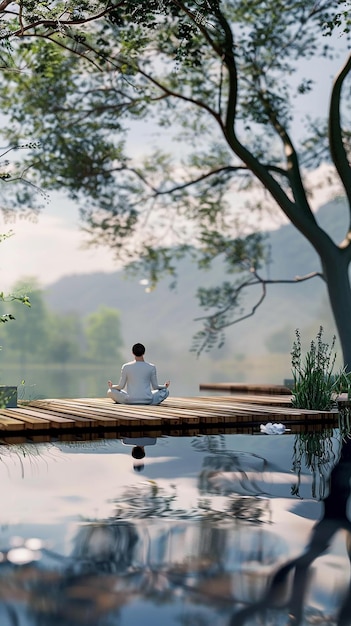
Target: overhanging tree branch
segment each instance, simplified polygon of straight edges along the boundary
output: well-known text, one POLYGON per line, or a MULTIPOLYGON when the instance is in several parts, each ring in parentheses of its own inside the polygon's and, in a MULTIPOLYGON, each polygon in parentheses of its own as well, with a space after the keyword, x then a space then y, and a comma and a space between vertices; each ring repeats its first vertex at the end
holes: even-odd
POLYGON ((168 189, 164 190, 154 189, 156 195, 164 195, 173 193, 177 191, 180 191, 205 180, 211 177, 216 175, 221 174, 232 172, 243 171, 247 171, 246 166, 227 166, 215 169, 205 173, 189 181, 175 185, 168 189))
MULTIPOLYGON (((330 152, 334 163, 344 187, 348 200, 351 213, 351 169, 343 142, 342 135, 340 106, 341 92, 343 84, 351 69, 351 54, 337 77, 334 83, 331 96, 329 112, 329 136, 330 152)), ((351 229, 351 215, 350 216, 350 231, 351 229)))
MULTIPOLYGON (((237 67, 234 52, 234 41, 231 29, 227 21, 222 13, 220 13, 219 20, 224 31, 225 35, 225 43, 224 62, 228 70, 229 84, 229 90, 225 123, 223 129, 224 134, 233 150, 271 193, 273 197, 289 218, 295 223, 296 219, 301 217, 296 212, 295 206, 291 201, 278 183, 274 179, 269 172, 255 157, 252 153, 244 147, 237 137, 235 129, 236 119, 236 110, 238 94, 238 88, 237 67)), ((309 210, 308 215, 309 220, 313 219, 312 213, 309 210)), ((304 221, 306 220, 306 216, 304 216, 304 221)))
MULTIPOLYGON (((49 19, 43 18, 30 23, 26 25, 23 24, 23 2, 20 3, 20 10, 19 14, 20 28, 10 34, 11 36, 20 38, 26 36, 30 30, 31 31, 40 26, 57 30, 60 25, 65 27, 70 26, 77 26, 94 22, 108 15, 112 11, 125 4, 124 0, 114 5, 108 4, 106 8, 99 12, 89 17, 84 17, 80 19, 49 19)), ((8 35, 2 35, 0 39, 4 38, 8 39, 8 35)), ((2 3, 6 4, 5 8, 11 3, 2 3)), ((0 6, 0 10, 4 10, 1 5, 0 6)))
POLYGON ((215 313, 198 317, 193 321, 201 321, 205 323, 203 329, 194 335, 192 351, 199 356, 207 347, 211 348, 216 344, 221 347, 223 340, 223 331, 227 328, 243 321, 253 316, 265 299, 267 295, 267 286, 274 284, 297 284, 318 277, 325 280, 323 274, 319 272, 312 272, 303 276, 297 276, 292 279, 266 279, 260 276, 257 271, 251 269, 252 276, 233 289, 225 306, 219 308, 215 313), (233 319, 234 310, 239 306, 239 297, 244 290, 256 286, 261 286, 261 293, 254 305, 251 307, 250 311, 233 319))
POLYGON ((7 7, 11 4, 12 4, 13 0, 2 0, 4 1, 0 3, 0 11, 5 11, 7 7))
POLYGON ((306 214, 310 216, 315 223, 315 219, 307 200, 306 193, 302 182, 297 153, 289 134, 284 126, 280 122, 277 114, 274 110, 268 98, 260 91, 260 97, 272 125, 278 134, 282 142, 284 149, 287 165, 287 170, 293 195, 295 200, 306 214))

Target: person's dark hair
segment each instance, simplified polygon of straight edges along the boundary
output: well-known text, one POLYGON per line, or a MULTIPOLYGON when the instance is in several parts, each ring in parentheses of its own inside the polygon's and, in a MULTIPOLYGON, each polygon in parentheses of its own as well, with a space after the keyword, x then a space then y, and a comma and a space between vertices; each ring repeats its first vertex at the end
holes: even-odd
POLYGON ((145 349, 144 345, 140 343, 135 343, 132 348, 132 352, 135 356, 139 357, 144 355, 145 351, 145 349))
POLYGON ((141 459, 145 457, 145 452, 143 447, 139 446, 135 446, 132 450, 132 457, 136 459, 141 459))

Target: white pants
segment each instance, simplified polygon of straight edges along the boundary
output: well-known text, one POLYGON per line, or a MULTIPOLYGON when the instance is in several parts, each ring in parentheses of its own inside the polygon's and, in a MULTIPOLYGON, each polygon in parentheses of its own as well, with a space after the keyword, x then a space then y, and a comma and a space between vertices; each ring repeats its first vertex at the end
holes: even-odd
POLYGON ((114 389, 109 388, 107 392, 107 396, 111 398, 115 403, 128 404, 145 404, 158 405, 169 396, 169 391, 167 387, 160 389, 152 391, 152 398, 150 402, 140 403, 135 402, 131 402, 127 391, 114 389))

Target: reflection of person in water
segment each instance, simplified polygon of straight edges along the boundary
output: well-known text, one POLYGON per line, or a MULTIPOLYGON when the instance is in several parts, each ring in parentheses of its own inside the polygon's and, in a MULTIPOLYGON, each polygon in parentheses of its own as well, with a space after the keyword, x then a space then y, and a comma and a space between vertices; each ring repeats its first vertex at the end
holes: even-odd
MULTIPOLYGON (((267 592, 260 601, 234 614, 231 619, 230 626, 241 626, 254 614, 260 611, 276 605, 282 595, 281 591, 286 585, 289 574, 294 571, 291 592, 287 603, 289 612, 289 625, 297 626, 302 623, 305 597, 308 589, 309 569, 312 563, 328 549, 336 533, 341 530, 345 530, 347 534, 346 548, 351 562, 351 521, 349 517, 351 508, 349 506, 351 491, 351 439, 346 439, 343 444, 339 461, 332 470, 329 483, 329 495, 324 499, 323 506, 324 510, 322 517, 313 528, 310 541, 303 554, 291 560, 277 571, 267 592)), ((351 579, 337 618, 335 622, 337 626, 351 626, 351 579)))
POLYGON ((144 469, 144 463, 141 462, 146 455, 145 450, 145 446, 154 445, 156 444, 157 440, 156 438, 146 437, 141 438, 122 438, 121 440, 122 444, 128 446, 132 446, 131 456, 137 461, 133 466, 134 470, 139 472, 144 469))

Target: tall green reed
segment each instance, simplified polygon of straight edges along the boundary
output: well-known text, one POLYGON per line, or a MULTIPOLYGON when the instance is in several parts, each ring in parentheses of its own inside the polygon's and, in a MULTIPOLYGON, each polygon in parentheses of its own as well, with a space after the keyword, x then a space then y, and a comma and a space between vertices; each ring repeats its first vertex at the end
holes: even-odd
POLYGON ((319 410, 329 410, 335 405, 335 397, 340 391, 345 374, 344 369, 334 376, 333 372, 336 356, 334 349, 336 339, 335 335, 330 346, 326 343, 322 341, 323 328, 321 325, 315 340, 311 341, 310 348, 303 359, 302 354, 300 330, 295 331, 296 338, 293 344, 291 353, 292 361, 292 372, 294 381, 292 405, 296 408, 301 408, 319 410))

